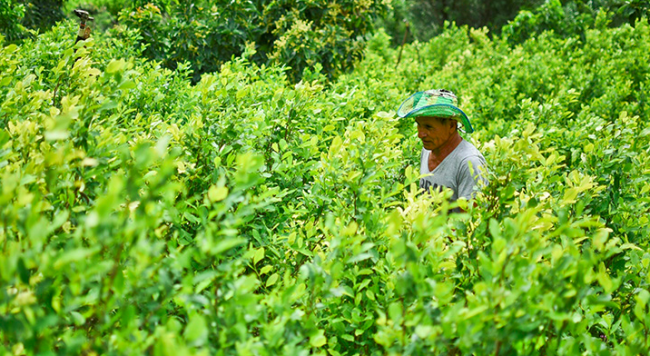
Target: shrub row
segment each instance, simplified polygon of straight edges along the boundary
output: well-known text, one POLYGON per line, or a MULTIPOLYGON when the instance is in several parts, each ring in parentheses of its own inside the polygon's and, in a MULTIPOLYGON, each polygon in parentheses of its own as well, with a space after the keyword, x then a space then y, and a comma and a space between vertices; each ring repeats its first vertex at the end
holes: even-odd
POLYGON ((220 0, 194 2, 189 6, 181 2, 168 2, 166 11, 153 4, 148 4, 133 11, 123 11, 119 18, 120 22, 128 27, 139 31, 142 37, 138 44, 144 48, 143 54, 152 59, 160 61, 165 66, 174 70, 179 63, 189 62, 193 70, 193 81, 198 81, 201 74, 215 72, 225 62, 243 53, 247 45, 255 47, 255 52, 249 59, 260 65, 287 66, 286 75, 295 82, 299 81, 305 68, 312 68, 318 63, 322 71, 331 78, 344 71, 352 68, 354 62, 360 59, 364 49, 364 37, 372 31, 375 18, 386 11, 389 1, 378 0, 310 1, 285 0, 281 1, 238 1, 220 0))
POLYGON ((308 72, 302 82, 293 85, 283 67, 255 65, 253 48, 192 86, 188 64, 165 70, 159 62, 142 60, 136 32, 88 41, 72 49, 74 26, 66 23, 32 41, 3 47, 0 59, 0 348, 4 354, 152 354, 156 355, 387 354, 614 354, 635 355, 649 352, 649 300, 648 187, 649 165, 647 109, 649 25, 642 21, 635 27, 589 29, 584 39, 546 34, 511 48, 506 42, 489 40, 484 32, 451 26, 429 42, 406 46, 400 65, 385 33, 373 37, 363 63, 330 84, 321 72, 308 72), (490 184, 472 205, 447 203, 445 193, 423 196, 417 191, 419 145, 412 122, 395 118, 395 107, 412 91, 440 86, 456 91, 478 130, 469 139, 482 150, 490 165, 490 184), (449 213, 458 204, 468 211, 464 214, 449 213))

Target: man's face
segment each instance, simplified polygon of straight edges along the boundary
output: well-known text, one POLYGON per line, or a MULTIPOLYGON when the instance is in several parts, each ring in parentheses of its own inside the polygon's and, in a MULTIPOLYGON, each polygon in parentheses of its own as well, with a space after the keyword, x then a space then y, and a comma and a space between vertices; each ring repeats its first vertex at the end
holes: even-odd
POLYGON ((430 150, 439 150, 456 132, 456 126, 457 124, 455 120, 445 120, 433 117, 417 117, 416 119, 418 132, 418 136, 421 140, 425 149, 430 150))

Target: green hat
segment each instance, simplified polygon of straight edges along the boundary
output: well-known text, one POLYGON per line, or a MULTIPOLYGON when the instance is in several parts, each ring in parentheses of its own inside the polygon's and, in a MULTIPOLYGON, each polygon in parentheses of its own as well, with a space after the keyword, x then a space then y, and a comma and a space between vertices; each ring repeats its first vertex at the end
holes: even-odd
POLYGON ((472 133, 474 130, 467 115, 461 109, 457 107, 458 100, 455 94, 449 90, 441 89, 436 89, 416 93, 411 96, 402 103, 397 112, 398 116, 402 118, 428 116, 432 117, 449 118, 459 121, 463 124, 466 133, 472 133))

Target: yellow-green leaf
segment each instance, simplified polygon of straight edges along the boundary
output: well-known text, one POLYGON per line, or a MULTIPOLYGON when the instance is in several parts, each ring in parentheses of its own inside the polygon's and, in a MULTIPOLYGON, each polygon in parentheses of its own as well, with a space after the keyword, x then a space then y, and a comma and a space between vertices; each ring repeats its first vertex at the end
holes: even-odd
POLYGON ((208 196, 210 200, 210 201, 215 202, 220 201, 226 198, 229 192, 228 188, 226 187, 218 187, 214 185, 212 186, 211 186, 208 192, 208 196))
POLYGON ((314 347, 320 347, 324 346, 327 342, 327 338, 324 335, 324 330, 319 330, 317 333, 310 338, 310 345, 314 347))
POLYGON ((122 70, 126 65, 126 63, 123 59, 119 59, 117 60, 113 59, 107 66, 105 71, 110 74, 115 73, 122 70))
POLYGON ((273 270, 273 266, 271 265, 266 265, 268 266, 264 266, 260 271, 260 274, 266 274, 273 270))
POLYGON ((260 247, 255 253, 253 261, 254 265, 255 265, 264 258, 265 254, 265 251, 263 247, 260 247))
POLYGON ((274 273, 274 274, 270 276, 266 283, 266 286, 269 287, 273 285, 278 281, 279 277, 280 276, 276 273, 274 273))

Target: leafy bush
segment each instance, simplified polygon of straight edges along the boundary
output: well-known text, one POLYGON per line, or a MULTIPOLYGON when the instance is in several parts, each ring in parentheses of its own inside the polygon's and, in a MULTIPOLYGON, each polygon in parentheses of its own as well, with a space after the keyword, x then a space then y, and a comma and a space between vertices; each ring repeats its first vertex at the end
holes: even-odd
POLYGON ((650 252, 648 220, 650 163, 647 94, 650 66, 644 59, 650 49, 650 26, 642 21, 635 26, 586 30, 584 39, 546 33, 513 48, 504 40, 490 40, 485 32, 450 26, 428 43, 407 45, 400 66, 385 34, 371 39, 373 49, 354 70, 329 83, 319 71, 307 72, 308 80, 294 84, 281 66, 258 66, 250 60, 254 48, 191 85, 189 66, 180 62, 174 71, 140 57, 137 32, 80 43, 76 55, 70 47, 76 25, 68 23, 23 44, 3 47, 0 53, 0 307, 0 348, 3 353, 112 354, 524 354, 528 355, 647 354, 649 350, 650 252), (416 188, 419 144, 412 121, 395 119, 394 109, 411 91, 440 86, 456 91, 478 130, 470 137, 490 162, 490 184, 473 204, 446 202, 445 192, 423 197, 416 188), (464 214, 450 214, 458 204, 468 211, 464 214))
POLYGON ((198 2, 188 6, 184 3, 172 3, 167 13, 151 3, 134 11, 123 11, 119 21, 141 32, 145 56, 162 62, 164 66, 173 69, 180 63, 188 61, 194 72, 193 80, 197 82, 202 74, 216 71, 224 63, 233 57, 243 54, 248 43, 255 43, 252 60, 259 64, 287 65, 289 77, 297 83, 305 69, 313 70, 318 62, 324 73, 330 77, 350 68, 362 55, 365 34, 371 31, 374 17, 383 12, 386 7, 384 1, 374 0, 367 1, 357 0, 342 1, 332 4, 326 1, 250 1, 234 2, 225 0, 213 2, 198 2))
POLYGON ((419 38, 424 39, 421 35, 422 30, 418 28, 412 28, 412 21, 410 15, 410 6, 411 2, 407 0, 393 0, 391 3, 391 7, 384 16, 378 17, 376 21, 376 26, 386 32, 391 37, 391 45, 394 47, 401 45, 404 40, 404 36, 406 35, 406 43, 412 43, 415 39, 414 33, 418 34, 419 38), (409 29, 407 34, 406 28, 408 23, 409 29))
POLYGON ((4 36, 6 40, 13 42, 27 37, 29 29, 42 31, 46 31, 58 21, 62 20, 64 16, 62 10, 63 4, 63 0, 0 0, 0 35, 4 36))
POLYGON ((584 30, 602 25, 598 20, 599 13, 607 13, 601 20, 608 20, 604 25, 619 26, 626 24, 632 25, 643 17, 650 18, 650 3, 644 0, 596 0, 592 1, 576 0, 523 0, 481 1, 469 0, 448 2, 427 0, 395 0, 389 13, 377 21, 391 37, 393 47, 401 44, 406 30, 404 21, 408 21, 411 25, 407 42, 413 42, 416 38, 420 41, 427 41, 433 37, 442 34, 447 24, 465 25, 475 28, 487 27, 491 34, 506 35, 512 43, 520 43, 543 32, 552 30, 557 34, 567 37, 577 35, 584 36, 584 30))
POLYGON ((415 0, 393 0, 392 9, 387 16, 379 19, 379 24, 384 27, 393 39, 393 45, 400 45, 404 36, 405 28, 404 21, 408 21, 411 26, 407 41, 411 42, 415 39, 422 41, 428 41, 433 37, 444 32, 445 23, 453 23, 478 28, 486 27, 493 33, 499 34, 502 27, 517 16, 520 11, 532 11, 543 4, 543 0, 509 0, 487 1, 469 0, 453 1, 415 0))
POLYGON ((529 38, 545 31, 553 31, 557 34, 565 37, 584 34, 583 30, 594 26, 595 12, 582 4, 580 4, 583 11, 577 10, 575 6, 576 3, 571 2, 572 8, 567 7, 565 8, 559 0, 548 0, 541 6, 533 11, 523 11, 517 15, 515 19, 503 28, 503 35, 509 39, 512 43, 520 43, 529 38))
POLYGON ((22 26, 21 22, 25 15, 25 9, 23 5, 12 0, 0 0, 0 35, 9 41, 13 41, 22 37, 26 29, 22 26))
POLYGON ((513 43, 520 43, 529 38, 545 31, 552 31, 564 37, 576 36, 584 36, 587 28, 601 28, 608 25, 613 26, 620 26, 625 23, 633 25, 644 16, 650 17, 650 4, 644 1, 627 1, 623 2, 615 0, 597 1, 571 1, 547 0, 543 5, 531 11, 521 11, 515 19, 503 27, 503 34, 513 43))
POLYGON ((65 12, 71 14, 74 9, 82 9, 91 13, 94 18, 91 25, 95 34, 107 31, 118 25, 119 14, 123 11, 130 12, 147 5, 152 4, 165 13, 169 12, 172 0, 67 0, 65 3, 65 12))
POLYGON ((22 2, 25 8, 25 15, 22 21, 24 26, 32 29, 36 29, 41 31, 45 31, 54 26, 56 22, 60 21, 65 17, 62 11, 64 0, 23 0, 19 2, 22 2))

